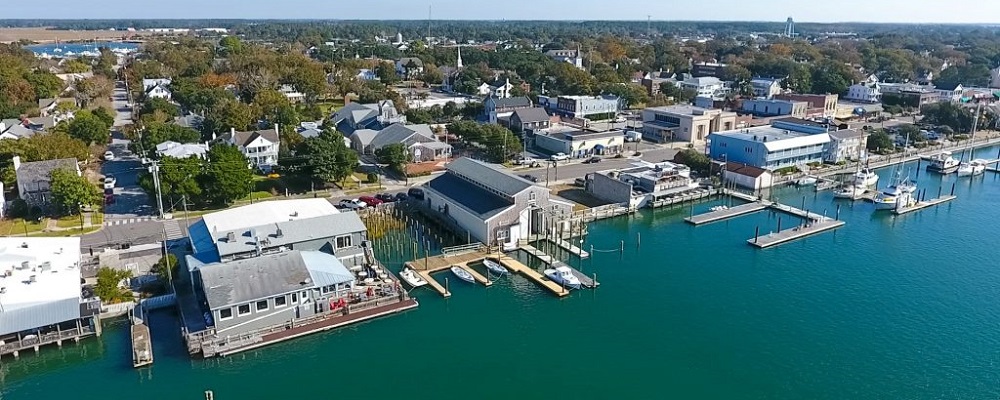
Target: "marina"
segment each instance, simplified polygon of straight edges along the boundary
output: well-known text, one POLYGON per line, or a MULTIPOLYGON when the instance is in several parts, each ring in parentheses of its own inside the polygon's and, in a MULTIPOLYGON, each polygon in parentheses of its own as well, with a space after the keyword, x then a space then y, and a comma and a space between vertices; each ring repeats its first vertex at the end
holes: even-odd
POLYGON ((902 215, 917 211, 942 204, 956 199, 958 197, 950 194, 945 196, 925 201, 918 201, 911 205, 899 207, 892 211, 896 215, 902 215))

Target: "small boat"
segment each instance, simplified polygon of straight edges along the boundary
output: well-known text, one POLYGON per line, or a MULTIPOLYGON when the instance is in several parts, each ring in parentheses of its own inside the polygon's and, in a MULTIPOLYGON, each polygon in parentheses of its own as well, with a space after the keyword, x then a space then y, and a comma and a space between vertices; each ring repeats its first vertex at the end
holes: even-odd
POLYGON ((580 280, 574 275, 569 267, 562 266, 554 269, 545 269, 544 272, 545 276, 565 287, 568 287, 574 289, 578 289, 582 286, 580 280))
POLYGON ((958 176, 962 177, 979 175, 984 173, 987 165, 988 161, 983 159, 975 159, 967 163, 962 163, 957 172, 958 176))
POLYGON ((860 170, 854 174, 854 186, 865 187, 873 186, 877 184, 879 178, 877 174, 871 169, 866 167, 860 170))
POLYGON ((502 275, 507 273, 507 270, 498 263, 490 259, 484 259, 483 262, 484 266, 491 272, 493 273, 502 275))
POLYGON ((851 199, 855 200, 859 198, 867 192, 867 190, 865 187, 861 187, 854 185, 846 185, 833 193, 834 198, 851 199))
POLYGON ((710 208, 710 211, 717 211, 728 210, 729 208, 728 206, 722 205, 718 205, 710 208))
POLYGON ((898 170, 896 176, 894 183, 883 190, 878 194, 874 200, 876 210, 895 210, 899 206, 911 206, 915 201, 913 193, 917 191, 916 185, 908 179, 903 180, 898 170))
POLYGON ((424 286, 429 283, 422 278, 413 270, 409 268, 404 268, 400 273, 400 278, 410 286, 414 288, 424 286))
POLYGON ((799 179, 794 182, 798 186, 804 186, 813 185, 817 183, 817 178, 812 176, 806 176, 804 177, 799 179))
POLYGON ((453 274, 460 279, 470 283, 474 283, 475 281, 473 275, 464 269, 460 267, 456 266, 452 266, 450 269, 453 274))
POLYGON ((952 152, 944 151, 930 158, 931 163, 927 166, 927 170, 933 172, 941 174, 950 174, 956 172, 960 166, 960 162, 952 156, 952 152))

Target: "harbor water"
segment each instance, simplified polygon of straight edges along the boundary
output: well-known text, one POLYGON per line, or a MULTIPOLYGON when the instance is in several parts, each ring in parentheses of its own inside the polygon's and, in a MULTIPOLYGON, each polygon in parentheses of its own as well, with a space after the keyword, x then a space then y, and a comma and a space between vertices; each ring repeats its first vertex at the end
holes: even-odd
POLYGON ((25 46, 25 48, 34 52, 36 56, 62 57, 79 56, 90 56, 95 57, 100 55, 99 50, 102 47, 106 47, 114 51, 123 52, 133 52, 138 50, 139 44, 135 43, 117 42, 87 42, 85 43, 51 43, 25 46))
MULTIPOLYGON (((704 212, 725 199, 659 210, 593 223, 584 248, 596 250, 590 260, 568 262, 588 274, 597 273, 602 286, 558 299, 520 276, 507 277, 487 289, 450 278, 452 297, 446 300, 427 288, 414 291, 422 306, 403 314, 231 356, 204 361, 188 359, 172 312, 155 312, 151 319, 156 364, 146 369, 132 370, 125 323, 107 324, 103 337, 0 362, 0 398, 202 399, 204 390, 213 390, 216 399, 337 398, 391 399, 395 398, 476 399, 549 398, 890 399, 979 399, 1000 397, 996 365, 1000 362, 1000 268, 996 240, 1000 218, 1000 176, 991 172, 976 178, 940 177, 921 171, 917 184, 935 198, 939 187, 948 195, 954 182, 956 201, 902 216, 873 213, 872 203, 833 200, 832 193, 793 188, 780 189, 777 196, 787 204, 834 216, 839 203, 844 228, 766 250, 758 250, 745 243, 759 226, 761 234, 775 230, 780 215, 784 229, 798 222, 792 217, 766 211, 697 228, 681 221, 692 212, 704 212)), ((397 269, 402 255, 381 254, 397 269)), ((892 171, 883 168, 879 186, 886 186, 892 171)), ((995 158, 996 148, 981 151, 982 158, 995 158)))

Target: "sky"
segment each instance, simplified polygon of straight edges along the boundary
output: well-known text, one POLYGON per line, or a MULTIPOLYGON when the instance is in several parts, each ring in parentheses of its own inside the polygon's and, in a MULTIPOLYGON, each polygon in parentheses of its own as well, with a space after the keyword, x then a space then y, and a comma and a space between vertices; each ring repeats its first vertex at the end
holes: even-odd
POLYGON ((652 20, 774 21, 782 21, 791 16, 798 22, 878 22, 901 23, 1000 23, 1000 0, 842 0, 824 1, 802 0, 712 0, 704 2, 685 0, 634 0, 624 3, 605 0, 507 0, 495 1, 467 0, 142 0, 131 2, 116 0, 46 0, 43 9, 36 3, 23 0, 5 0, 1 19, 208 19, 427 19, 429 5, 433 10, 433 19, 546 20, 646 20, 648 14, 652 20))

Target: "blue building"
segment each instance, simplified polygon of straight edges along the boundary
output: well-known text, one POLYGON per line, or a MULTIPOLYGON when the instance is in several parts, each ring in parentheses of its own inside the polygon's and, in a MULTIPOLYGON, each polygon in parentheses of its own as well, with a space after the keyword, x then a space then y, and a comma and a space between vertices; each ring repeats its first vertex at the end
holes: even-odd
POLYGON ((816 162, 823 162, 825 153, 831 139, 824 129, 822 133, 808 133, 787 129, 790 124, 777 123, 774 125, 714 133, 709 136, 710 158, 717 160, 741 163, 770 170, 816 162))

